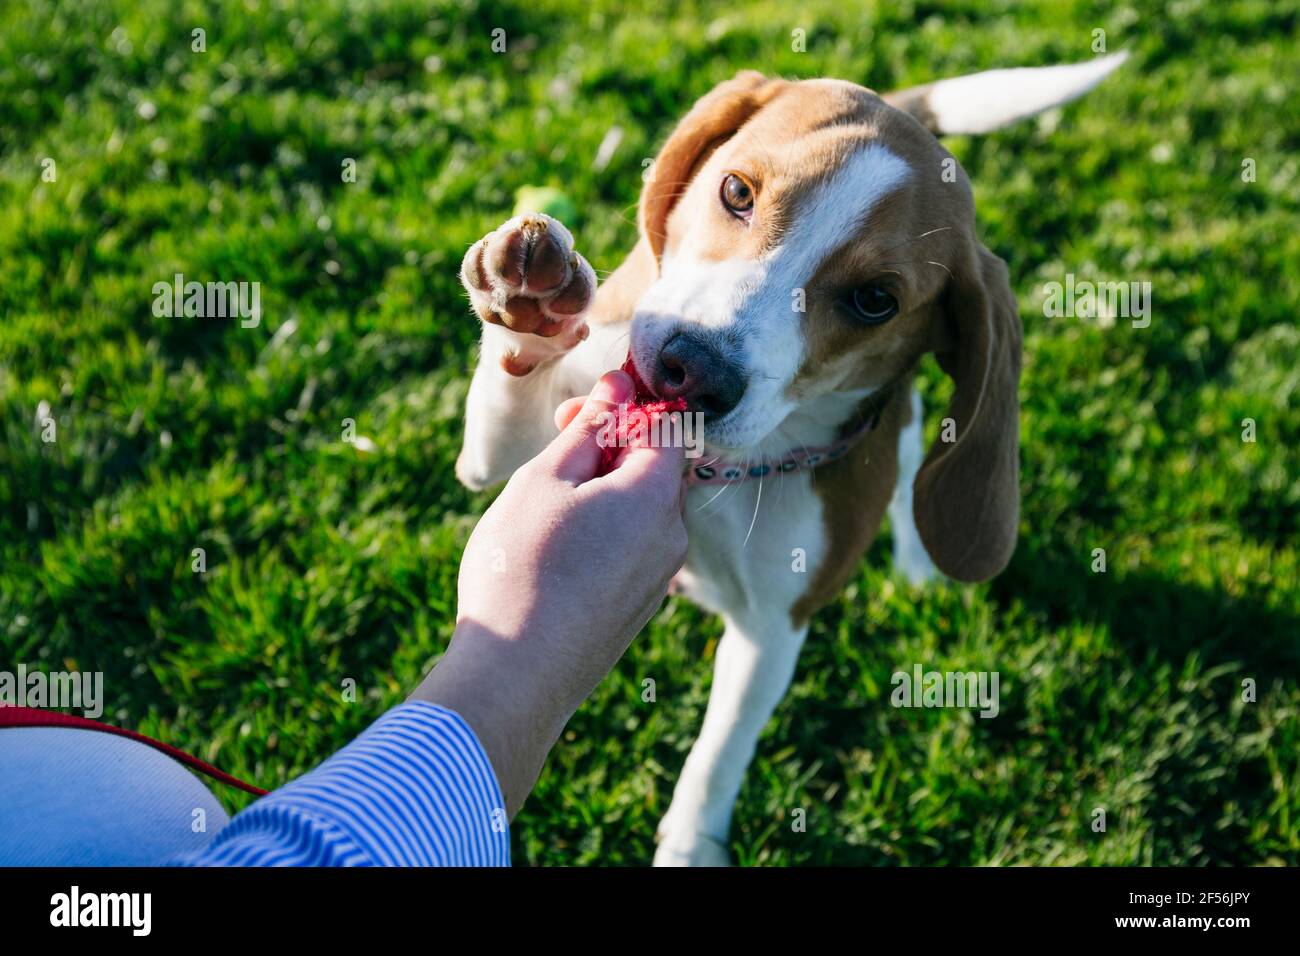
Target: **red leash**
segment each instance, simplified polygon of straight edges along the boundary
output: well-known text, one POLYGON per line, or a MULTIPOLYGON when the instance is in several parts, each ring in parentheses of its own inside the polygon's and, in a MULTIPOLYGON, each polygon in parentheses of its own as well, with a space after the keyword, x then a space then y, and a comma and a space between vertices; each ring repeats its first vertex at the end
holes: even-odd
POLYGON ((258 796, 265 795, 268 791, 245 782, 193 756, 165 743, 133 731, 86 718, 29 707, 0 706, 0 727, 67 727, 104 732, 131 739, 151 747, 189 767, 218 781, 258 796))

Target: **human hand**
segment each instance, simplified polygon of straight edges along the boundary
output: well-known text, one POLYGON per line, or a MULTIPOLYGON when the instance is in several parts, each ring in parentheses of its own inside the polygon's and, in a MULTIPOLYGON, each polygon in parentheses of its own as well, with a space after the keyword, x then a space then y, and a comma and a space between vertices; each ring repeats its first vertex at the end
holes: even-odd
POLYGON ((488 751, 512 816, 523 802, 549 750, 570 716, 614 665, 660 603, 685 556, 686 534, 681 512, 684 493, 681 448, 629 447, 607 476, 595 477, 602 453, 597 440, 605 413, 634 398, 632 381, 624 372, 603 375, 588 398, 566 401, 555 413, 561 433, 542 453, 519 469, 476 527, 462 557, 456 630, 447 653, 414 696, 454 709, 471 725, 488 751))

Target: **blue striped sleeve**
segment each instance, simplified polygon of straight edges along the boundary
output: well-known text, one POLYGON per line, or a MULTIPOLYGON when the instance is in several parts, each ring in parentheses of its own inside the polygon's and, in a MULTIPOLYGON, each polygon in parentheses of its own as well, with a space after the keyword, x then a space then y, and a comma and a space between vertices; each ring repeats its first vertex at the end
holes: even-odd
POLYGON ((509 835, 504 800, 487 756, 469 726, 455 712, 426 702, 408 702, 387 712, 363 734, 316 769, 257 801, 227 824, 203 850, 176 861, 183 865, 208 866, 509 866, 509 835))

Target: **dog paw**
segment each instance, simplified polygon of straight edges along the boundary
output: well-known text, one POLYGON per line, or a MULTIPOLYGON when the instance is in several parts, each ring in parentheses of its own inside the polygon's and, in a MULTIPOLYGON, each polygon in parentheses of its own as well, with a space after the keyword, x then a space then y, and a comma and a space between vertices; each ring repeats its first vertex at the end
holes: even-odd
POLYGON ((653 861, 654 867, 731 867, 730 854, 724 843, 710 836, 696 832, 677 833, 661 829, 658 838, 659 842, 653 861))
POLYGON ((596 291, 596 277, 591 265, 573 249, 573 237, 559 221, 538 212, 514 217, 472 246, 462 262, 461 280, 480 319, 489 326, 499 327, 502 333, 501 365, 514 375, 526 374, 540 361, 567 351, 587 337, 588 327, 583 317, 596 291))

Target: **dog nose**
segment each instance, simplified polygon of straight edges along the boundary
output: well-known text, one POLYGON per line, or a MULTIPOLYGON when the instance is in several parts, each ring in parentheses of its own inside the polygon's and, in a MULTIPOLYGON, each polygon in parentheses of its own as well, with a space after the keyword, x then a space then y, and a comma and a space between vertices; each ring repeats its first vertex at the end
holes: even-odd
POLYGON ((659 352, 653 377, 654 390, 661 399, 685 398, 689 410, 720 417, 728 413, 739 404, 746 387, 745 377, 736 365, 728 361, 704 336, 690 330, 674 334, 659 352))

